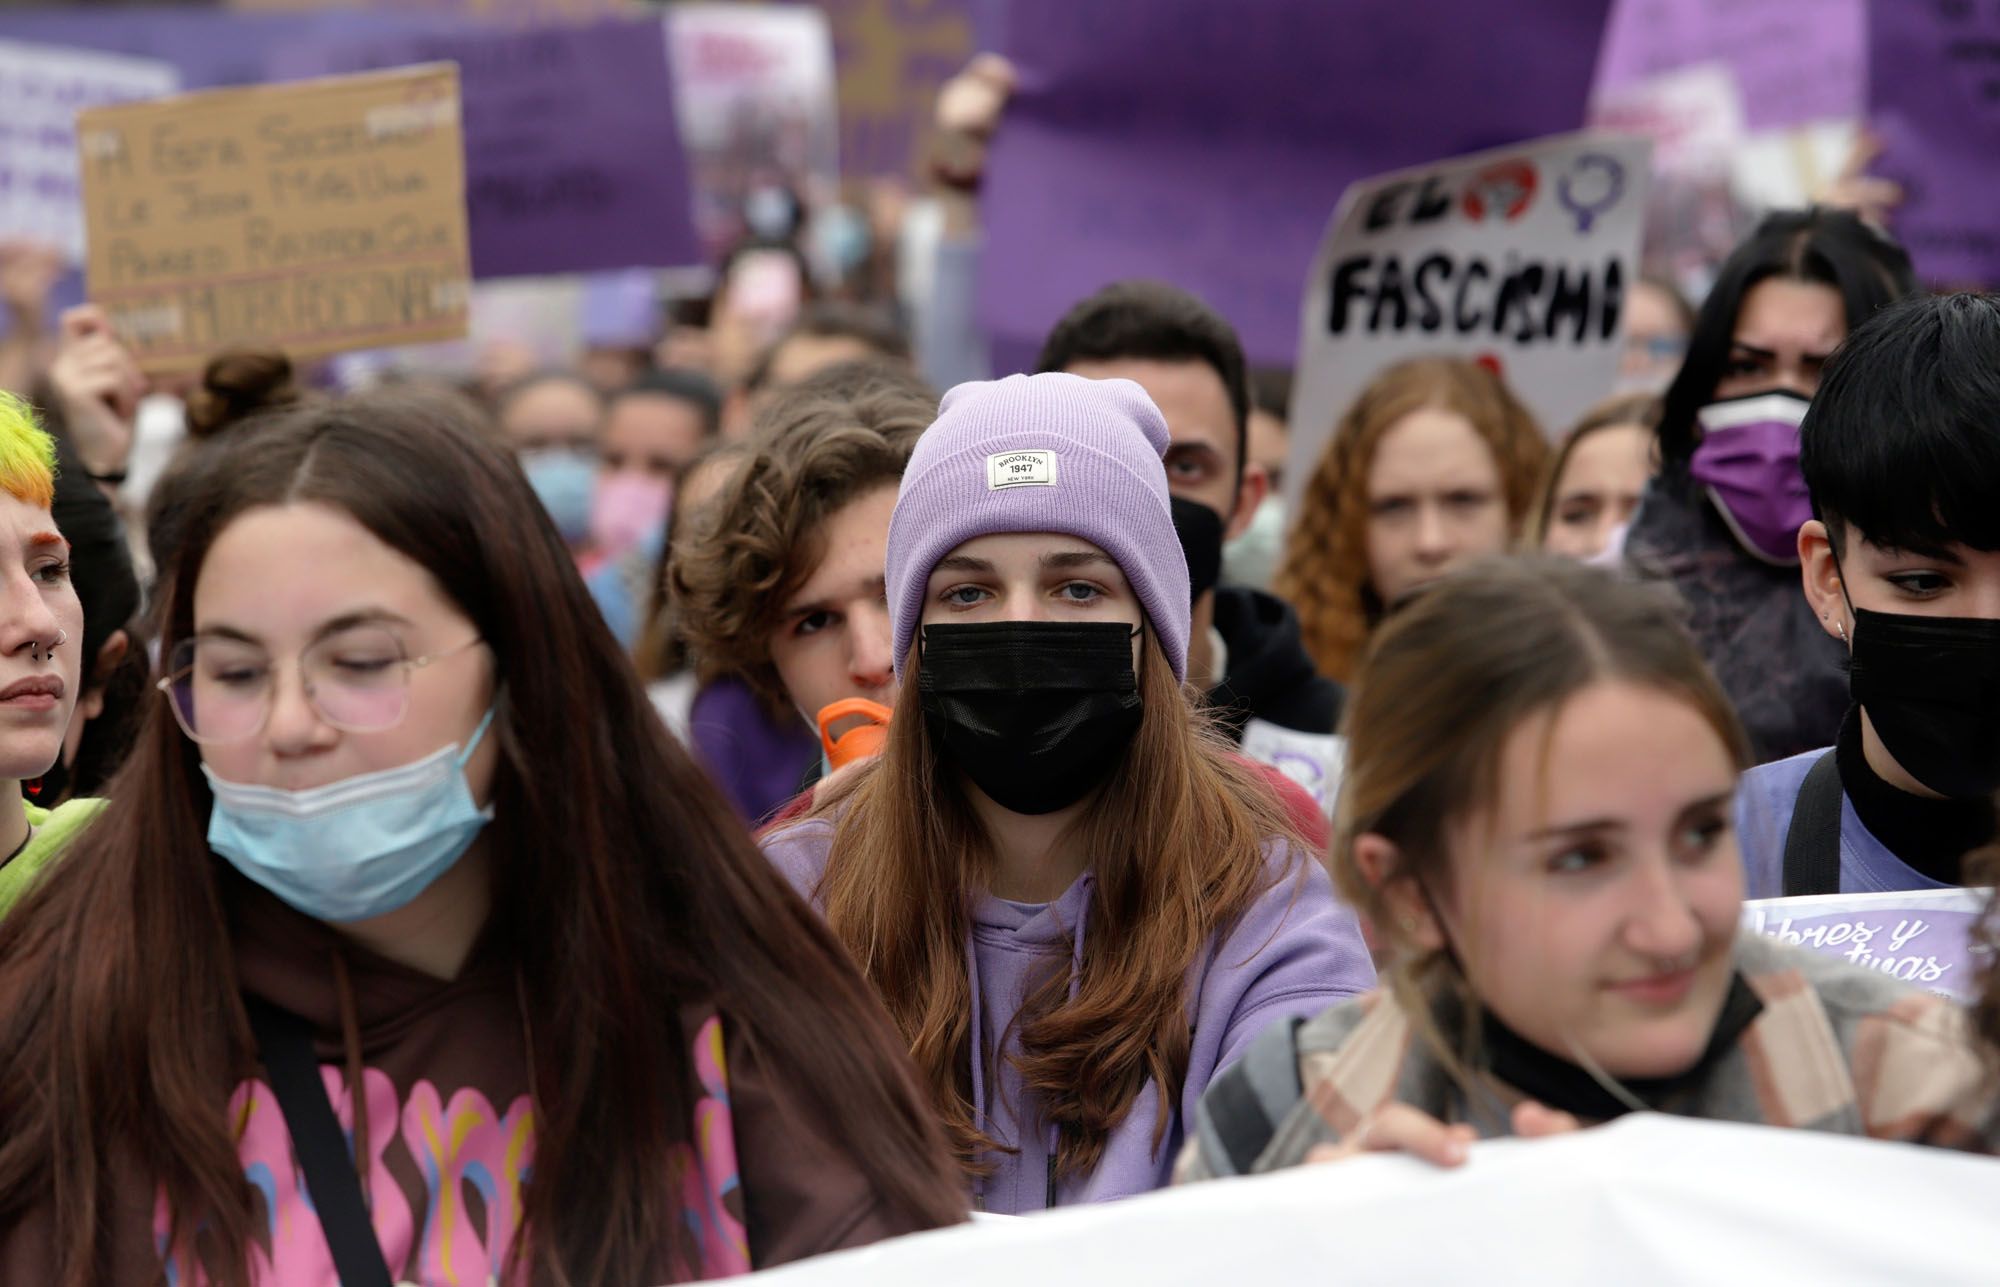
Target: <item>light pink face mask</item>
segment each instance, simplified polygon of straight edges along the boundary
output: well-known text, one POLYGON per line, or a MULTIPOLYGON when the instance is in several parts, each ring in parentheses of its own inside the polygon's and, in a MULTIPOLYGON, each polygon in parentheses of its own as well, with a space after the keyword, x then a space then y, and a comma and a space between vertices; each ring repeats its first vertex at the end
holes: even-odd
POLYGON ((596 553, 615 560, 635 551, 657 552, 663 540, 665 525, 671 509, 673 490, 669 480, 646 474, 627 471, 599 476, 593 495, 590 518, 590 533, 596 553))

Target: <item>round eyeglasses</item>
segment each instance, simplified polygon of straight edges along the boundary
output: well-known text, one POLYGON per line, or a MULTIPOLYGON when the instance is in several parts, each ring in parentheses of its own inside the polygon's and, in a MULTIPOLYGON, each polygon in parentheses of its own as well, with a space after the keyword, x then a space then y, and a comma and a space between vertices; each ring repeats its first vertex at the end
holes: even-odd
MULTIPOLYGON (((410 673, 464 652, 483 641, 477 636, 451 649, 410 658, 397 635, 382 626, 360 625, 322 636, 300 652, 297 664, 307 701, 324 722, 347 732, 379 732, 398 725, 408 710, 410 673)), ((261 733, 270 715, 276 670, 269 653, 257 644, 221 635, 198 635, 181 641, 169 656, 166 677, 157 682, 181 727, 196 743, 219 744, 238 742, 261 733)))

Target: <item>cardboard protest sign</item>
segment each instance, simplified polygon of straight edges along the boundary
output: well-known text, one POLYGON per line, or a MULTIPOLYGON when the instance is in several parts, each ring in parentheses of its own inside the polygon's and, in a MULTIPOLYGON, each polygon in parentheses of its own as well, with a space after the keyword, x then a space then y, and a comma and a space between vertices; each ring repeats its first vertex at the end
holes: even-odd
POLYGON ((1865 11, 1928 5, 1929 0, 1721 0, 1616 0, 1605 31, 1596 84, 1600 93, 1679 68, 1716 60, 1727 62, 1742 87, 1749 126, 1752 130, 1780 129, 1817 120, 1855 118, 1862 109, 1866 72, 1865 11))
POLYGON ((1906 199, 1894 214, 1894 232, 1911 252, 1921 277, 1943 287, 2000 287, 2000 91, 2000 6, 1940 0, 1908 0, 1869 5, 1871 55, 1868 116, 1884 147, 1873 172, 1902 183, 1906 199))
POLYGON ((1342 197, 1308 277, 1300 326, 1288 475, 1293 495, 1307 482, 1339 417, 1383 367, 1407 358, 1443 355, 1477 359, 1495 367, 1553 435, 1614 388, 1620 352, 1625 294, 1635 277, 1647 193, 1649 142, 1628 136, 1586 133, 1563 136, 1397 172, 1357 183, 1342 197))
POLYGON ((814 7, 681 2, 668 10, 667 22, 680 130, 696 175, 702 235, 716 257, 745 235, 744 204, 753 189, 782 183, 797 199, 831 199, 838 189, 840 136, 833 49, 827 16, 814 7))
POLYGON ((0 120, 0 235, 32 239, 59 247, 73 263, 82 260, 84 237, 75 131, 76 114, 86 107, 162 96, 178 89, 177 72, 165 63, 80 50, 0 41, 0 101, 8 108, 0 120))
POLYGON ((997 34, 1021 76, 992 146, 981 198, 986 238, 979 290, 980 321, 994 342, 995 371, 1023 370, 1067 308, 1108 282, 1137 277, 1168 280, 1198 294, 1236 327, 1253 362, 1285 366, 1296 355, 1300 280, 1323 233, 1325 216, 1350 182, 1390 170, 1580 128, 1608 0, 1548 0, 1513 8, 1497 23, 1486 5, 1411 4, 1406 0, 1260 0, 1251 7, 1198 0, 1011 0, 997 34))
POLYGON ((633 267, 667 267, 702 262, 701 247, 695 233, 688 162, 680 139, 664 24, 655 17, 519 30, 394 34, 287 49, 272 61, 279 77, 339 73, 433 61, 457 62, 463 84, 466 188, 475 276, 487 278, 633 267))
POLYGON ((279 347, 296 356, 463 336, 469 278, 457 73, 447 65, 380 74, 210 92, 89 110, 78 119, 87 231, 87 276, 89 297, 105 306, 144 367, 154 371, 196 368, 219 347, 240 343, 279 347))
POLYGON ((1743 923, 1747 928, 1884 973, 1962 1002, 1973 1001, 1980 993, 1980 963, 1971 940, 1992 892, 1984 889, 1948 889, 1869 894, 1847 894, 1754 900, 1744 903, 1743 923))

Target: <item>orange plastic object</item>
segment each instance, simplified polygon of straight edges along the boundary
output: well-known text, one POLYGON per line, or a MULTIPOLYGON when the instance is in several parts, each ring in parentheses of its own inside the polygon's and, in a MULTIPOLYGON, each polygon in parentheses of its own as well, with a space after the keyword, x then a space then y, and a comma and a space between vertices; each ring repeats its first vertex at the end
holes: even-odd
POLYGON ((890 708, 864 698, 848 698, 830 704, 820 710, 816 717, 829 767, 835 769, 879 753, 885 741, 892 712, 890 708), (856 717, 864 721, 836 738, 832 734, 833 725, 856 717))

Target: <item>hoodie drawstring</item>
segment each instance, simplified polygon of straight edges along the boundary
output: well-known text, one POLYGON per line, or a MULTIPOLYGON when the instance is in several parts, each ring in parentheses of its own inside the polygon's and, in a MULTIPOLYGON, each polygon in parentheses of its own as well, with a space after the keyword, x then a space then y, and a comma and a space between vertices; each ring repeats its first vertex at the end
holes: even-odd
MULTIPOLYGON (((984 1060, 982 988, 975 947, 969 930, 965 942, 965 952, 970 988, 970 1035, 972 1103, 975 1131, 983 1138, 987 1133, 987 1108, 984 1060)), ((974 1175, 974 1206, 976 1210, 984 1210, 985 1175, 974 1175)))
MULTIPOLYGON (((1088 920, 1094 892, 1094 875, 1087 870, 1081 878, 1082 892, 1077 924, 1074 932, 1068 986, 1067 1002, 1073 1005, 1079 995, 1088 920)), ((1057 1126, 1051 1121, 1047 1127, 1047 1173, 1045 1208, 1052 1209, 1057 1206, 1057 1164, 1060 1136, 1057 1126)))
POLYGON ((372 1212, 372 1194, 369 1182, 369 1128, 365 1089, 365 1070, 359 1033, 358 1016, 350 973, 343 953, 337 950, 333 954, 335 984, 340 1014, 347 1080, 352 1112, 354 1162, 362 1193, 364 1206, 372 1212))

